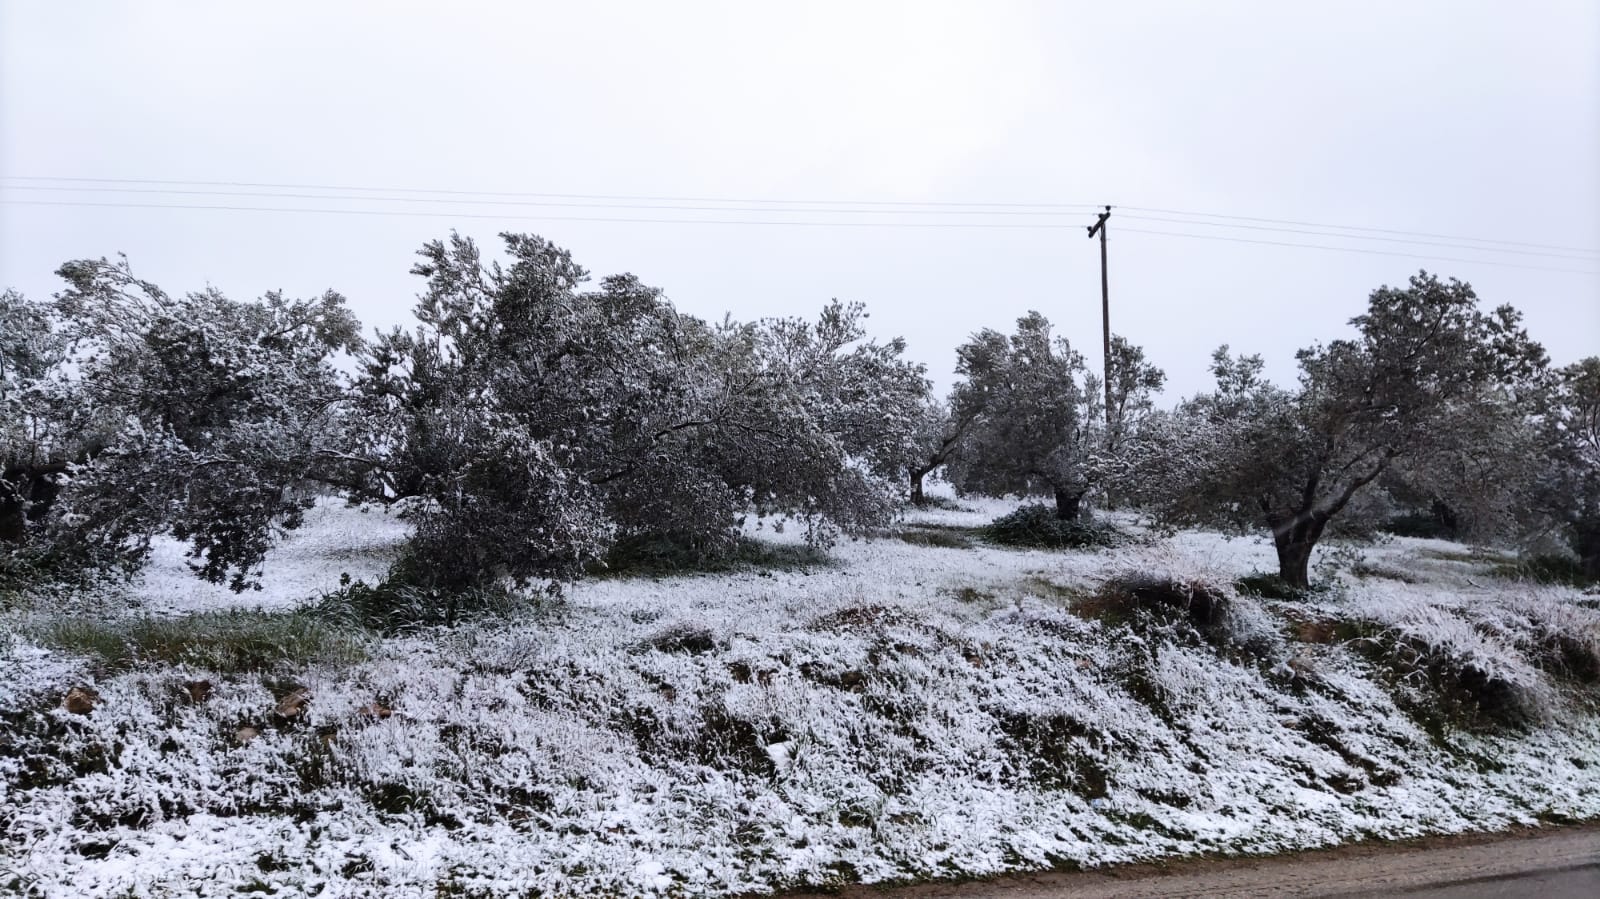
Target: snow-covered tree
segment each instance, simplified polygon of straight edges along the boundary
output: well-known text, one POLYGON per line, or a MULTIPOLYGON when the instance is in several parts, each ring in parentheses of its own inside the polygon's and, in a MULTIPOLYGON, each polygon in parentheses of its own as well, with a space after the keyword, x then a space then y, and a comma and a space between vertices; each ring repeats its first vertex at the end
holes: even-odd
POLYGON ((1600 578, 1600 357, 1589 357, 1557 371, 1544 401, 1542 439, 1551 463, 1548 476, 1541 486, 1540 506, 1563 526, 1571 548, 1578 555, 1583 573, 1590 578, 1600 578))
MULTIPOLYGON (((295 527, 309 501, 305 486, 331 478, 344 461, 343 385, 332 364, 333 356, 357 345, 357 323, 333 292, 307 301, 269 294, 259 302, 234 302, 213 289, 175 297, 134 276, 126 260, 83 260, 65 264, 59 272, 68 285, 45 313, 36 312, 30 333, 42 334, 39 315, 51 322, 49 346, 57 349, 33 356, 31 386, 19 394, 30 439, 23 477, 44 476, 52 486, 35 498, 24 516, 32 533, 24 533, 12 543, 47 541, 50 550, 92 567, 137 566, 146 555, 151 535, 168 532, 188 542, 197 575, 242 589, 251 579, 278 529, 295 527)), ((7 475, 18 468, 8 448, 7 475)))
POLYGON ((14 551, 29 539, 29 530, 38 524, 54 499, 71 459, 81 454, 80 443, 91 436, 71 427, 70 412, 74 405, 59 376, 69 348, 58 315, 50 304, 33 302, 13 290, 0 293, 0 552, 14 551))
POLYGON ((416 311, 420 327, 379 336, 365 358, 358 390, 374 432, 366 494, 391 500, 415 497, 411 513, 418 521, 424 569, 448 585, 504 576, 519 580, 570 576, 620 541, 666 542, 694 554, 714 555, 733 546, 742 516, 751 510, 800 515, 822 541, 836 528, 854 530, 887 520, 897 492, 889 479, 902 470, 911 444, 909 415, 928 390, 920 368, 901 359, 903 343, 862 343, 861 307, 831 304, 816 323, 788 319, 714 325, 676 311, 660 292, 625 274, 584 290, 589 275, 563 250, 539 237, 507 234, 508 263, 484 262, 474 242, 457 236, 425 246, 415 272, 428 280, 416 311), (535 488, 514 491, 496 485, 502 476, 535 488))
POLYGON ((1382 287, 1371 294, 1368 311, 1352 320, 1358 336, 1301 351, 1299 389, 1289 391, 1261 381, 1259 357, 1234 358, 1224 348, 1213 358, 1218 390, 1186 402, 1175 415, 1161 417, 1136 442, 1123 484, 1168 522, 1269 529, 1274 538, 1282 580, 1293 586, 1307 586, 1310 553, 1336 517, 1354 510, 1353 500, 1401 460, 1420 460, 1472 432, 1485 397, 1516 395, 1544 365, 1543 351, 1520 326, 1520 315, 1508 305, 1483 313, 1470 286, 1455 280, 1444 282, 1424 271, 1403 288, 1382 287))
POLYGON ((925 479, 944 465, 956 451, 967 430, 976 419, 977 410, 970 406, 958 412, 945 402, 930 396, 916 412, 911 420, 914 451, 907 466, 910 501, 917 506, 925 503, 925 479))
POLYGON ((969 422, 946 463, 950 479, 960 491, 993 495, 1047 493, 1052 494, 1059 519, 1077 519, 1081 501, 1094 482, 1090 454, 1095 446, 1094 432, 1100 412, 1098 383, 1088 380, 1082 359, 1065 338, 1052 338, 1048 320, 1036 311, 1019 318, 1015 333, 1009 336, 986 328, 958 349, 957 372, 961 377, 949 403, 955 420, 969 422))
POLYGON ((918 420, 918 451, 909 470, 913 502, 921 502, 923 477, 948 463, 959 488, 974 492, 1051 492, 1061 519, 1077 518, 1083 495, 1103 483, 1120 462, 1120 446, 1154 408, 1154 395, 1166 381, 1163 371, 1147 361, 1143 349, 1113 334, 1111 362, 1111 415, 1105 415, 1102 380, 1087 370, 1065 339, 1049 340, 1049 322, 1036 312, 1019 320, 1017 334, 1009 337, 987 328, 958 349, 958 382, 947 403, 930 402, 918 420))

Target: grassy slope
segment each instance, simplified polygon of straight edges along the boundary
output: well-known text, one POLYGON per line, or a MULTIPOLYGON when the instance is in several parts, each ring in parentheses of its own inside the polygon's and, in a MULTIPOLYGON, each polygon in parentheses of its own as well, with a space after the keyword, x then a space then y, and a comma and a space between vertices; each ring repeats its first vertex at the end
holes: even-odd
MULTIPOLYGON (((1448 557, 1449 545, 1405 540, 1371 551, 1369 573, 1404 573, 1419 583, 1374 576, 1308 600, 1268 601, 1234 594, 1232 580, 1267 563, 1266 546, 1196 534, 1100 554, 1026 552, 885 540, 841 546, 834 565, 805 570, 585 583, 564 606, 531 617, 380 641, 329 633, 288 613, 238 613, 163 623, 75 624, 16 618, 19 636, 1 640, 0 735, 0 888, 33 885, 46 895, 188 895, 202 886, 357 895, 564 895, 719 894, 841 881, 974 875, 1052 865, 1093 865, 1204 852, 1268 852, 1354 840, 1600 816, 1600 725, 1583 653, 1600 654, 1600 616, 1593 596, 1487 578, 1488 563, 1448 557), (1113 572, 1196 586, 1222 597, 1229 611, 1220 628, 1193 629, 1185 616, 1129 604, 1101 584, 1113 572), (67 687, 82 683, 99 692, 95 711, 81 716, 57 707, 67 687), (312 697, 297 715, 274 712, 296 688, 312 697), (184 684, 212 683, 200 702, 184 684)), ((328 513, 306 540, 305 559, 337 555, 327 535, 359 532, 345 513, 328 513)), ((157 571, 136 601, 167 609, 199 605, 167 593, 180 583, 157 571)), ((963 527, 991 514, 929 513, 923 523, 963 527)), ((295 590, 338 571, 301 563, 295 590)))

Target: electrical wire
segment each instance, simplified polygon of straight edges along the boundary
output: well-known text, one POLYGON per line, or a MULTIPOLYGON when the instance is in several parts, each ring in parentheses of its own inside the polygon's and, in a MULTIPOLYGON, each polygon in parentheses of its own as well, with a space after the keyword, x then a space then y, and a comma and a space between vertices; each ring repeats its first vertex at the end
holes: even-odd
POLYGON ((1292 228, 1264 225, 1211 223, 1164 217, 1123 213, 1120 219, 1197 226, 1227 228, 1328 237, 1343 239, 1373 241, 1429 246, 1478 252, 1489 252, 1553 258, 1584 262, 1600 261, 1584 256, 1538 250, 1502 248, 1387 236, 1342 234, 1332 231, 1292 228))
POLYGON ((185 186, 271 188, 295 190, 339 191, 497 197, 523 197, 561 199, 634 200, 653 202, 701 202, 800 205, 841 205, 907 207, 984 207, 1074 209, 1100 209, 1102 204, 1008 203, 854 200, 770 199, 602 194, 548 193, 449 190, 412 188, 378 188, 374 187, 222 181, 186 181, 151 179, 77 178, 45 176, 4 176, 5 180, 96 183, 176 185, 185 186))
MULTIPOLYGON (((916 222, 767 220, 691 218, 645 218, 610 216, 520 215, 450 211, 432 211, 317 208, 269 206, 94 202, 0 199, 0 204, 15 205, 90 208, 164 209, 236 212, 267 212, 388 217, 411 217, 527 221, 562 221, 607 223, 840 228, 989 229, 1008 230, 1073 230, 1084 226, 1076 223, 916 222)), ((1263 240, 1229 236, 1121 227, 1115 233, 1129 233, 1396 257, 1588 275, 1600 275, 1600 271, 1520 264, 1502 261, 1395 252, 1359 247, 1345 247, 1296 242, 1263 240)), ((810 210, 816 215, 828 210, 810 210)))
POLYGON ((1218 235, 1211 235, 1122 227, 1117 233, 1131 233, 1286 247, 1375 255, 1504 267, 1543 271, 1593 275, 1600 275, 1600 271, 1539 266, 1499 261, 1461 258, 1377 250, 1371 249, 1255 239, 1218 235))
MULTIPOLYGON (((963 214, 1022 215, 1057 215, 1071 211, 1102 208, 1102 204, 1048 203, 782 199, 650 195, 508 192, 231 181, 70 177, 60 176, 4 176, 0 180, 68 184, 162 185, 186 188, 206 187, 288 190, 335 191, 370 194, 422 194, 436 196, 699 203, 744 204, 756 207, 747 211, 768 212, 767 206, 790 206, 813 207, 813 211, 864 213, 868 210, 823 209, 814 207, 867 206, 898 209, 917 214, 937 214, 946 210, 980 210, 963 214), (994 210, 1052 210, 1056 212, 1002 212, 994 210)), ((1224 221, 1242 222, 1453 241, 1566 252, 1600 256, 1600 249, 1405 230, 1148 207, 1117 206, 1126 213, 1152 213, 1222 221, 1180 221, 1187 225, 1229 227, 1224 221)), ((388 202, 416 202, 420 198, 372 197, 388 202)), ((1509 252, 1489 246, 1459 247, 1476 251, 1509 252)), ((1338 237, 1379 240, 1351 234, 1329 234, 1338 237)), ((616 208, 633 208, 633 203, 624 203, 616 208)), ((1284 233, 1298 233, 1286 228, 1284 233)))
MULTIPOLYGON (((1128 206, 1120 206, 1125 211, 1154 213, 1296 226, 1379 233, 1482 243, 1492 243, 1541 249, 1569 251, 1596 255, 1600 255, 1600 250, 1593 248, 1556 245, 1433 233, 1361 226, 1340 225, 1280 219, 1128 206)), ((1201 221, 1192 224, 1206 224, 1201 221)))

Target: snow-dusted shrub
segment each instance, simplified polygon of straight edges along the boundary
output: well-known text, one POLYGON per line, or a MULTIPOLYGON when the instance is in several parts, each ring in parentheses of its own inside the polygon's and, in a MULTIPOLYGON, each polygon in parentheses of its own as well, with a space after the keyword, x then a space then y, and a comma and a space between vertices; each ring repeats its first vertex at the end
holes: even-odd
POLYGON ((1082 610, 1110 622, 1125 623, 1141 629, 1179 627, 1191 631, 1212 645, 1258 657, 1271 656, 1283 643, 1272 617, 1252 599, 1241 595, 1224 577, 1212 572, 1186 570, 1181 567, 1165 570, 1157 568, 1128 568, 1106 580, 1093 596, 1079 603, 1082 610))
POLYGON ((1551 590, 1525 596, 1503 591, 1475 596, 1445 595, 1399 583, 1370 582, 1350 595, 1346 611, 1361 634, 1352 644, 1384 667, 1410 710, 1438 726, 1461 724, 1470 727, 1518 726, 1545 720, 1557 704, 1558 691, 1550 676, 1551 672, 1586 676, 1600 658, 1600 616, 1551 590))
POLYGON ((540 594, 524 594, 493 584, 446 588, 435 585, 427 578, 415 575, 416 557, 408 552, 390 568, 389 575, 374 584, 346 577, 338 588, 324 595, 312 605, 311 610, 317 616, 332 622, 389 633, 439 625, 452 625, 488 615, 501 617, 526 610, 546 598, 560 595, 553 587, 540 594))
POLYGON ((983 539, 1002 545, 1059 549, 1115 546, 1119 541, 1120 534, 1110 525, 1071 519, 1062 519, 1054 508, 1031 503, 999 518, 983 529, 983 539))

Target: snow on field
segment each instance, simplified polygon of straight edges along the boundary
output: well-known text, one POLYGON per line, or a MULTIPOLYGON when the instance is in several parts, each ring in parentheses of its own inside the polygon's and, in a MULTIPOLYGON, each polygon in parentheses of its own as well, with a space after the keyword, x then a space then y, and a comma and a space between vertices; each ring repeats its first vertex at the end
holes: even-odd
POLYGON ((380 579, 409 530, 397 516, 379 507, 349 507, 342 500, 324 499, 307 512, 303 526, 284 535, 263 567, 260 589, 235 593, 223 585, 201 582, 189 570, 184 544, 165 536, 154 539, 150 563, 123 595, 129 606, 149 612, 171 614, 232 607, 286 609, 337 588, 342 574, 372 582, 380 579))
MULTIPOLYGON (((561 604, 524 617, 375 641, 361 660, 241 674, 153 664, 114 674, 21 637, 0 638, 0 723, 0 886, 51 896, 303 895, 346 896, 599 896, 724 895, 827 883, 980 875, 1060 864, 1096 865, 1201 852, 1271 852, 1345 841, 1600 816, 1600 726, 1594 690, 1550 663, 1549 648, 1600 653, 1600 617, 1593 596, 1490 579, 1454 545, 1395 540, 1368 553, 1423 580, 1362 579, 1308 602, 1261 602, 1232 592, 1230 579, 1271 565, 1263 541, 1186 534, 1091 554, 925 546, 890 537, 840 544, 828 564, 795 570, 583 582, 561 604), (1120 571, 1213 585, 1231 600, 1236 628, 1257 628, 1251 653, 1170 624, 1130 624, 1086 614, 1102 579, 1120 571), (1434 650, 1451 665, 1531 693, 1516 698, 1540 713, 1513 728, 1442 727, 1406 704, 1425 693, 1361 642, 1434 650), (59 707, 67 686, 95 688, 99 704, 86 716, 59 707), (1320 621, 1360 630, 1361 638, 1295 636, 1320 621), (301 711, 277 714, 300 688, 310 697, 301 711), (196 702, 183 685, 204 679, 212 693, 196 702)), ((325 506, 268 566, 288 583, 242 599, 280 606, 337 581, 339 570, 377 572, 399 533, 391 519, 325 506)), ((171 557, 138 587, 140 601, 166 613, 242 601, 193 589, 171 557)), ((988 503, 909 515, 907 528, 972 528, 1011 508, 988 503)))

